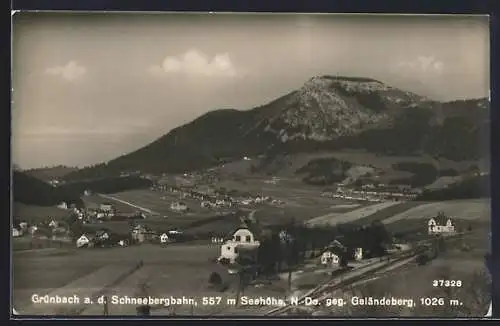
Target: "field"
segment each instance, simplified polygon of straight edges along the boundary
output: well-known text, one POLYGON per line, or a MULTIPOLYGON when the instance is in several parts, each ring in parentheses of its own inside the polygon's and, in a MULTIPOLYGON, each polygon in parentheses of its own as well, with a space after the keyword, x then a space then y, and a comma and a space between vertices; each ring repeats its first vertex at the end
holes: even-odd
POLYGON ((28 222, 33 223, 53 218, 53 219, 60 220, 68 216, 69 212, 66 210, 60 209, 56 207, 50 207, 27 205, 19 203, 14 203, 12 209, 12 213, 13 219, 17 219, 28 222))
POLYGON ((470 220, 480 220, 487 221, 491 219, 490 201, 478 199, 476 200, 457 200, 423 204, 383 220, 382 223, 389 224, 401 220, 426 218, 435 217, 437 213, 442 212, 446 215, 457 219, 470 220))
MULTIPOLYGON (((42 295, 49 293, 62 295, 64 294, 91 295, 99 292, 140 260, 144 261, 144 266, 107 291, 107 295, 115 294, 133 296, 140 295, 140 284, 147 284, 149 295, 157 297, 180 296, 199 298, 204 295, 234 297, 236 288, 232 287, 224 293, 216 292, 208 288, 208 279, 211 271, 217 271, 221 268, 211 261, 219 255, 219 247, 207 244, 194 244, 190 245, 173 245, 166 247, 147 245, 108 249, 78 249, 62 251, 58 250, 15 254, 13 258, 14 278, 14 304, 17 311, 34 311, 29 302, 30 296, 34 293, 42 295)), ((110 314, 135 314, 135 305, 110 305, 109 310, 110 314)), ((101 315, 104 307, 97 305, 92 305, 84 311, 84 315, 94 314, 101 315)), ((192 308, 188 306, 177 310, 176 313, 182 313, 182 309, 196 310, 192 313, 212 313, 199 307, 192 308)), ((62 307, 43 306, 42 308, 46 314, 62 307)), ((250 287, 245 293, 263 294, 262 290, 250 287)), ((281 291, 278 283, 276 290, 281 291)), ((37 308, 38 313, 44 313, 37 308)))
POLYGON ((384 202, 370 205, 360 208, 352 210, 346 213, 332 213, 317 217, 308 221, 308 225, 331 225, 339 223, 349 223, 354 222, 359 219, 366 218, 370 217, 371 215, 388 208, 396 205, 399 203, 394 201, 384 202))
POLYGON ((120 202, 114 201, 107 199, 96 194, 91 194, 93 195, 86 196, 82 196, 82 199, 84 203, 86 208, 91 208, 95 209, 99 208, 100 204, 109 203, 111 202, 115 207, 118 212, 125 214, 130 214, 134 213, 138 211, 138 209, 126 204, 120 202))
POLYGON ((57 248, 74 247, 74 244, 68 241, 61 240, 43 239, 34 239, 28 236, 23 236, 25 237, 12 238, 11 243, 13 251, 18 251, 35 249, 48 248, 57 248))
POLYGON ((395 204, 378 210, 372 214, 354 221, 352 222, 359 225, 368 224, 376 221, 380 222, 390 217, 395 215, 406 211, 412 208, 417 206, 422 205, 422 202, 410 201, 405 202, 400 202, 395 204))
POLYGON ((67 251, 43 249, 39 251, 27 252, 15 252, 13 255, 13 276, 12 280, 13 286, 13 300, 14 306, 22 311, 19 307, 23 307, 29 304, 31 295, 35 293, 41 294, 45 294, 55 289, 63 286, 87 274, 91 273, 103 265, 103 263, 94 261, 91 259, 82 260, 73 255, 69 252, 67 256, 61 255, 67 251))
MULTIPOLYGON (((290 188, 287 182, 275 185, 264 184, 263 179, 252 179, 245 181, 227 180, 222 184, 227 190, 234 189, 242 191, 248 191, 256 195, 259 194, 281 200, 285 203, 281 205, 264 204, 240 207, 248 211, 255 210, 255 216, 261 224, 269 225, 286 223, 292 217, 297 221, 305 221, 316 216, 331 213, 344 213, 367 204, 359 202, 322 197, 319 189, 312 189, 306 186, 290 188), (261 192, 256 192, 257 188, 261 192)), ((225 210, 216 210, 204 209, 200 207, 199 201, 188 199, 183 200, 191 209, 190 213, 181 214, 171 211, 169 206, 172 201, 179 200, 178 194, 172 194, 147 190, 135 190, 109 195, 113 197, 158 213, 159 215, 148 218, 146 223, 165 225, 182 228, 195 224, 190 230, 191 233, 208 232, 223 232, 230 231, 240 224, 239 219, 232 221, 230 217, 218 217, 214 215, 225 210)), ((121 206, 126 205, 122 202, 107 200, 117 204, 117 208, 121 211, 121 206)), ((101 203, 103 198, 99 196, 101 203)))
MULTIPOLYGON (((193 212, 198 214, 203 213, 209 213, 210 210, 201 208, 199 202, 191 199, 180 199, 179 194, 175 194, 163 192, 157 192, 149 190, 131 190, 110 195, 111 197, 148 209, 161 216, 171 217, 182 216, 187 214, 182 214, 172 211, 170 208, 171 203, 175 201, 181 201, 187 204, 188 208, 193 212)), ((121 202, 107 199, 114 204, 121 202)), ((137 212, 138 208, 134 208, 137 212)), ((122 202, 120 203, 126 205, 122 202)))

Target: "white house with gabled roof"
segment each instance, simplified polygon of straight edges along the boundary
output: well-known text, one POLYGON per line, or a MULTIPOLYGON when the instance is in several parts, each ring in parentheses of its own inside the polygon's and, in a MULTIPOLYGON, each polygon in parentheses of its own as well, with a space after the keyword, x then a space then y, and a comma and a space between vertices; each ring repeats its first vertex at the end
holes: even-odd
POLYGON ((260 233, 256 227, 251 227, 245 224, 244 224, 235 230, 221 246, 221 252, 218 260, 225 259, 229 260, 230 263, 235 263, 236 259, 239 254, 239 250, 246 250, 244 251, 258 249, 260 245, 259 237, 260 239, 260 233))
POLYGON ((435 217, 433 217, 428 220, 428 234, 447 234, 454 233, 456 232, 455 225, 451 217, 446 217, 443 212, 441 212, 435 217))

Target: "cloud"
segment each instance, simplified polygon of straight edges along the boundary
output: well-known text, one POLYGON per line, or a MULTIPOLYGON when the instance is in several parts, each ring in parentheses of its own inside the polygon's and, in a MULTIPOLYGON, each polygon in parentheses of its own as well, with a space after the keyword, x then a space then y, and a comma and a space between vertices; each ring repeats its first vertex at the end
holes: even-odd
POLYGON ((398 62, 396 66, 396 70, 402 73, 415 73, 419 75, 430 75, 434 76, 442 74, 444 67, 443 62, 438 60, 433 56, 420 56, 410 61, 402 61, 398 62))
POLYGON ((68 81, 74 81, 86 74, 86 68, 80 65, 75 61, 71 60, 66 65, 62 66, 57 66, 45 69, 47 70, 44 71, 48 74, 62 77, 63 78, 68 81))
POLYGON ((234 77, 242 74, 244 72, 236 69, 231 60, 228 53, 216 54, 212 59, 203 53, 196 50, 191 50, 180 56, 167 56, 160 65, 157 65, 150 67, 149 71, 155 75, 176 74, 215 76, 234 77))

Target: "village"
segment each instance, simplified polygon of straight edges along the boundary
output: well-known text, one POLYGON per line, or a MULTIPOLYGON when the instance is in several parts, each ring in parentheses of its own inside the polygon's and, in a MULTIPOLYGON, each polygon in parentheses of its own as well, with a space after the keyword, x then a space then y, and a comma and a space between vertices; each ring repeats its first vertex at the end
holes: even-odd
MULTIPOLYGON (((268 285, 282 279, 287 293, 299 291, 301 283, 321 284, 324 280, 341 275, 346 279, 351 275, 365 275, 370 272, 369 268, 391 264, 397 264, 406 259, 416 259, 424 264, 434 256, 441 238, 452 236, 458 232, 453 218, 441 212, 429 218, 421 238, 425 244, 394 237, 381 223, 356 224, 340 223, 327 226, 310 226, 292 218, 283 220, 280 224, 264 224, 254 217, 256 212, 268 206, 285 207, 285 201, 269 196, 217 189, 180 186, 155 183, 148 191, 156 194, 168 209, 179 216, 187 218, 196 203, 200 209, 211 211, 214 217, 223 218, 229 216, 237 221, 232 227, 213 232, 192 233, 188 228, 175 227, 168 223, 161 223, 170 219, 140 209, 128 213, 120 211, 111 200, 82 207, 61 203, 58 208, 67 211, 67 217, 59 220, 48 216, 46 220, 33 224, 28 221, 14 220, 13 234, 14 240, 24 240, 29 244, 27 249, 37 249, 49 247, 72 248, 85 251, 122 250, 141 247, 153 253, 153 246, 166 249, 172 246, 205 246, 213 252, 208 268, 211 272, 206 277, 206 283, 216 292, 225 293, 229 287, 240 293, 245 288, 263 285, 252 291, 266 293, 268 285)), ((92 192, 88 189, 82 196, 93 196, 92 192)), ((394 202, 401 199, 387 198, 386 203, 394 202)), ((368 203, 370 198, 363 197, 368 203)))

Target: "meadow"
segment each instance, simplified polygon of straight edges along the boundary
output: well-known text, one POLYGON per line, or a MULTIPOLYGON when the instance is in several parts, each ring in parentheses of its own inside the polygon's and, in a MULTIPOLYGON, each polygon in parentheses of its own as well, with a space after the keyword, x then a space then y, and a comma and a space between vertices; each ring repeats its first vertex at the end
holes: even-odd
POLYGON ((366 218, 370 217, 371 215, 383 210, 389 208, 398 204, 399 202, 391 201, 368 205, 349 211, 345 213, 339 213, 335 212, 331 213, 321 216, 315 218, 308 221, 307 224, 312 225, 332 225, 340 223, 350 223, 354 222, 359 219, 366 218))
POLYGON ((435 217, 440 212, 455 219, 470 220, 479 220, 486 221, 490 220, 491 216, 490 199, 472 199, 470 200, 458 200, 448 201, 429 203, 425 203, 383 220, 381 221, 385 224, 393 223, 400 220, 428 218, 435 217))

